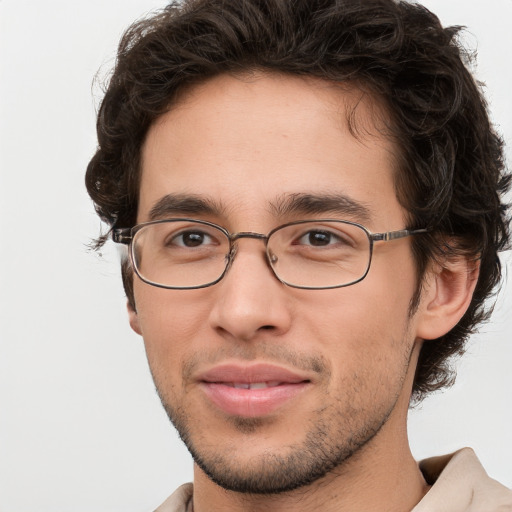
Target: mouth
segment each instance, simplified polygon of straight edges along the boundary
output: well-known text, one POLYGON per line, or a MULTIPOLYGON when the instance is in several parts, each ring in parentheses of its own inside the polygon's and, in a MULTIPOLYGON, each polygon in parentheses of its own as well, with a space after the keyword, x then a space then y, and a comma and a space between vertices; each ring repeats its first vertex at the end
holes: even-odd
POLYGON ((254 365, 224 365, 213 368, 200 376, 199 383, 207 399, 218 409, 227 415, 251 418, 266 416, 289 404, 311 385, 311 379, 306 375, 302 375, 281 367, 264 364, 254 365))
POLYGON ((275 387, 284 384, 284 383, 276 381, 271 382, 263 382, 241 383, 237 382, 227 383, 223 383, 224 385, 236 388, 237 389, 265 389, 271 387, 275 387))

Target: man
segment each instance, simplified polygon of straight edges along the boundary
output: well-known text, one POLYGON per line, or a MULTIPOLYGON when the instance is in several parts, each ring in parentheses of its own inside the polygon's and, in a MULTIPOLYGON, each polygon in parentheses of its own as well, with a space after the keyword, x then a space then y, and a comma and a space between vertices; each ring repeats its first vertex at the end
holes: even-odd
POLYGON ((509 242, 508 219, 502 197, 511 182, 504 169, 501 142, 490 124, 480 91, 465 67, 454 29, 443 29, 435 16, 419 5, 385 0, 314 1, 310 0, 197 0, 171 6, 161 14, 132 26, 121 41, 116 67, 98 115, 99 147, 87 170, 87 188, 115 241, 129 246, 129 257, 122 264, 131 327, 144 338, 148 360, 162 403, 195 460, 194 484, 181 487, 158 511, 254 510, 391 511, 487 511, 512 509, 512 493, 488 477, 471 450, 417 464, 408 447, 406 424, 408 405, 451 382, 446 359, 461 351, 469 334, 489 315, 485 302, 500 281, 499 253, 509 242))

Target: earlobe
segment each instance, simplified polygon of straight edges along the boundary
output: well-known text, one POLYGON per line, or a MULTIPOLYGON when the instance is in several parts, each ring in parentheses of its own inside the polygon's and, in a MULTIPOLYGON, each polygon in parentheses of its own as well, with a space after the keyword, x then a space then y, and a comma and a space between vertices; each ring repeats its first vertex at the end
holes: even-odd
POLYGON ((137 312, 129 300, 127 302, 127 307, 129 318, 129 324, 133 331, 140 335, 142 335, 142 331, 141 330, 137 312))
POLYGON ((465 256, 457 256, 446 261, 432 269, 426 277, 419 317, 417 327, 417 337, 426 340, 439 338, 451 330, 463 316, 469 307, 478 278, 479 272, 479 261, 471 259, 465 256))

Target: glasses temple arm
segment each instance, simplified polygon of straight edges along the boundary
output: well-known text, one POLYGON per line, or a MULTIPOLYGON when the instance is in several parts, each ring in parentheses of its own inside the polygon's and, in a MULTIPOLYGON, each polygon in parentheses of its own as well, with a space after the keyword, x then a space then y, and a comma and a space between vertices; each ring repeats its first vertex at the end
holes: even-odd
POLYGON ((112 231, 112 239, 115 243, 119 243, 123 244, 128 245, 131 243, 132 239, 131 228, 117 228, 112 231))
POLYGON ((371 235, 371 239, 374 241, 388 241, 402 238, 417 234, 425 233, 429 231, 429 229, 425 228, 423 229, 409 230, 407 229, 382 233, 376 233, 371 235))

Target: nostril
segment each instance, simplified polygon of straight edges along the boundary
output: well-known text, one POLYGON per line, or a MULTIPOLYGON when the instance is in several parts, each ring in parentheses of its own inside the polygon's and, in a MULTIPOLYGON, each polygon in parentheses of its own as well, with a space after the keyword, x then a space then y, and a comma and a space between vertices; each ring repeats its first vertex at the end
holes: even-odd
POLYGON ((270 325, 265 325, 260 328, 260 329, 269 330, 274 329, 274 326, 270 325))

